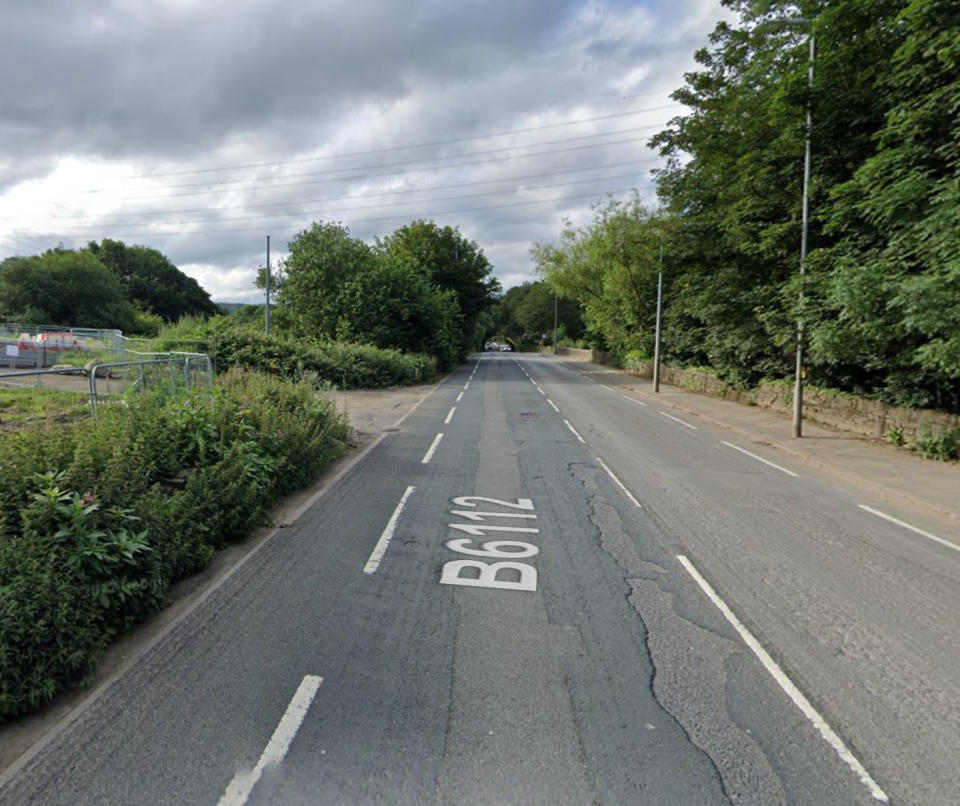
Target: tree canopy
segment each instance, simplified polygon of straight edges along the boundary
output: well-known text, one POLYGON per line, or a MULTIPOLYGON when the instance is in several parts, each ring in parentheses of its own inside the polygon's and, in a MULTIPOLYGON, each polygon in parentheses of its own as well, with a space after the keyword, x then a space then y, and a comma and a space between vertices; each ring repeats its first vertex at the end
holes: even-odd
POLYGON ((533 253, 538 269, 551 285, 581 301, 592 337, 617 351, 649 348, 651 327, 653 243, 662 238, 665 277, 664 354, 669 361, 711 366, 729 380, 747 383, 791 375, 797 318, 802 318, 808 338, 807 380, 904 404, 960 410, 960 31, 955 0, 722 0, 739 18, 719 24, 674 98, 689 108, 650 140, 668 162, 657 174, 660 210, 642 211, 636 200, 597 206, 590 226, 564 232, 559 246, 538 245, 533 253), (811 111, 810 249, 802 278, 799 271, 803 161, 807 109, 811 111), (618 253, 617 231, 626 217, 632 228, 623 253, 618 253), (814 81, 808 82, 810 36, 816 40, 814 81))

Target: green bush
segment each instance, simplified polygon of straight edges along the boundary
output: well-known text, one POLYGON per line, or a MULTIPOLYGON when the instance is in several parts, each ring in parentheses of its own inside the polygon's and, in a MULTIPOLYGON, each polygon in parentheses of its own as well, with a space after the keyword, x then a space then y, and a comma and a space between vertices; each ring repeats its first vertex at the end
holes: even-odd
POLYGON ((218 378, 213 394, 195 392, 169 402, 146 395, 132 397, 125 406, 103 407, 97 420, 77 421, 58 431, 38 427, 6 435, 0 444, 0 627, 0 720, 32 709, 86 674, 110 637, 126 629, 160 605, 170 584, 206 566, 217 547, 242 538, 263 519, 265 507, 283 494, 311 482, 320 468, 342 452, 349 427, 328 398, 316 393, 317 378, 304 376, 299 382, 236 369, 218 378))
POLYGON ((943 461, 956 460, 960 455, 960 429, 954 428, 945 428, 936 433, 926 427, 917 437, 913 445, 914 450, 922 456, 943 461))

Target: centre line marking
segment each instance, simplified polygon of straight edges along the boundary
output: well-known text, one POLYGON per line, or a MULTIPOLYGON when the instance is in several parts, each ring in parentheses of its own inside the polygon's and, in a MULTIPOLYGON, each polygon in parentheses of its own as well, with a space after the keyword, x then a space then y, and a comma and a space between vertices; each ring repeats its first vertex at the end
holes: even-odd
POLYGON ((601 384, 602 388, 609 392, 613 393, 614 394, 620 394, 614 389, 604 384, 601 384))
POLYGON ((674 416, 662 411, 659 411, 662 415, 681 424, 690 429, 694 430, 698 430, 698 427, 684 421, 674 416))
POLYGON ((821 715, 794 684, 751 633, 740 621, 685 555, 677 555, 678 560, 711 601, 717 607, 785 693, 808 719, 844 762, 851 768, 861 781, 870 791, 874 799, 883 803, 889 803, 889 798, 821 715))
POLYGON ((243 806, 266 767, 281 764, 293 740, 301 725, 323 679, 319 676, 307 675, 302 680, 253 771, 237 773, 218 802, 218 806, 243 806))
POLYGON ((454 414, 456 410, 456 406, 453 406, 448 413, 444 421, 445 425, 450 423, 454 414))
POLYGON ((542 395, 546 396, 544 391, 540 386, 535 384, 537 391, 542 395))
POLYGON ((465 384, 464 386, 464 390, 467 390, 469 387, 470 383, 469 379, 465 384))
POLYGON ((407 501, 416 488, 409 485, 389 520, 363 569, 363 573, 370 575, 377 571, 392 539, 401 514, 407 501))
POLYGON ((567 427, 574 435, 580 443, 586 444, 584 439, 582 437, 568 420, 564 418, 564 422, 567 427))
POLYGON ((443 432, 437 433, 437 435, 423 458, 421 463, 426 464, 430 462, 443 436, 443 432))
POLYGON ((605 463, 601 458, 597 457, 596 461, 597 461, 615 483, 638 509, 643 507, 641 505, 637 500, 622 482, 605 463))
POLYGON ((554 410, 558 413, 560 413, 560 411, 558 407, 553 403, 553 401, 548 398, 547 401, 554 410))
POLYGON ((462 398, 464 393, 462 392, 460 393, 459 393, 456 399, 456 402, 460 402, 460 401, 462 398))
POLYGON ((793 477, 799 477, 799 474, 784 468, 732 443, 723 440, 722 444, 727 446, 751 457, 767 465, 793 477))
POLYGON ((866 505, 860 504, 859 508, 909 530, 926 538, 943 545, 956 551, 960 551, 960 545, 956 544, 920 529, 910 524, 866 505))
POLYGON ((622 397, 640 406, 645 407, 647 406, 647 404, 630 396, 626 395, 622 395, 622 397))

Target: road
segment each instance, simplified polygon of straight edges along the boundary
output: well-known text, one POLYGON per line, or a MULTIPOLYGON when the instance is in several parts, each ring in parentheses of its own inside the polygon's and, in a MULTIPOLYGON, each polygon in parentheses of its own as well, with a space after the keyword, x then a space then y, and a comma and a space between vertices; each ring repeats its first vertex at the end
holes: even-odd
POLYGON ((329 803, 570 804, 956 804, 960 798, 960 553, 936 524, 915 524, 926 536, 863 509, 864 502, 830 480, 793 468, 774 452, 658 406, 654 400, 598 383, 549 358, 486 353, 449 377, 298 520, 277 534, 33 755, 2 778, 0 804, 325 804, 329 803))

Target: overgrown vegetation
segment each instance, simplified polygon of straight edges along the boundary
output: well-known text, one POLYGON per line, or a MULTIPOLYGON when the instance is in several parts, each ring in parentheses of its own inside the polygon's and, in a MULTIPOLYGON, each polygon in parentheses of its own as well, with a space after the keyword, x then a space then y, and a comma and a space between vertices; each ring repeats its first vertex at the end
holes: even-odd
POLYGON ((568 226, 558 247, 538 246, 533 255, 544 279, 582 305, 590 341, 621 354, 634 350, 652 353, 657 270, 664 268, 663 359, 677 365, 710 365, 726 380, 748 385, 791 375, 797 317, 803 318, 808 338, 806 368, 808 382, 905 406, 960 412, 960 126, 960 51, 955 2, 948 0, 722 0, 740 19, 716 26, 709 46, 695 53, 699 67, 672 96, 690 109, 651 140, 669 162, 657 177, 662 210, 645 210, 637 198, 597 205, 592 223, 579 228, 568 226), (803 279, 799 275, 803 154, 808 105, 813 120, 810 247, 803 279), (808 87, 809 37, 817 39, 814 84, 808 87))
POLYGON ((51 427, 38 426, 6 435, 0 441, 0 722, 31 710, 89 674, 108 641, 158 607, 172 583, 206 566, 216 548, 245 536, 262 519, 265 508, 281 496, 312 481, 320 468, 341 453, 348 428, 329 400, 316 395, 317 379, 306 375, 299 382, 236 368, 219 377, 213 395, 198 392, 171 402, 140 394, 126 406, 102 407, 98 417, 51 427))

